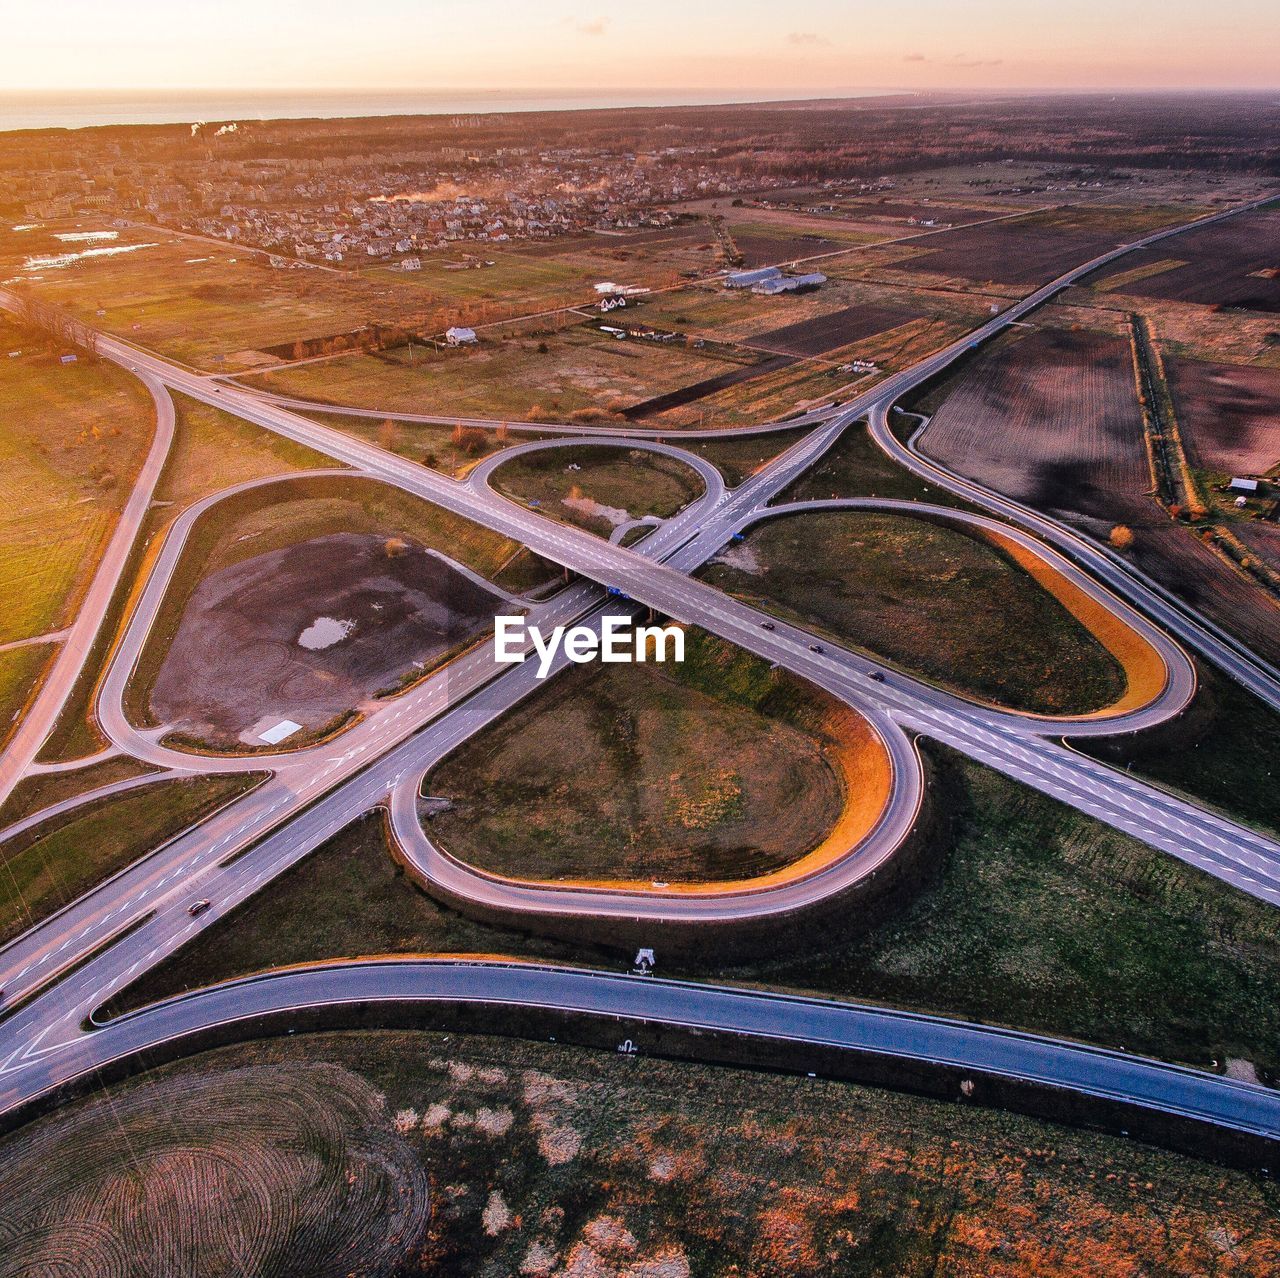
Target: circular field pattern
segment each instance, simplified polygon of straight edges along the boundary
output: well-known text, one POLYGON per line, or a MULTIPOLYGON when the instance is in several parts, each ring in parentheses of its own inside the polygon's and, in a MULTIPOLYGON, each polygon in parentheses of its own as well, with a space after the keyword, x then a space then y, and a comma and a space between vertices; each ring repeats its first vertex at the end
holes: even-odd
POLYGON ((429 1221, 427 1175, 407 1144, 394 1132, 377 1093, 363 1079, 335 1065, 307 1063, 288 1067, 256 1065, 201 1076, 162 1077, 34 1125, 8 1143, 0 1177, 0 1274, 5 1278, 217 1278, 250 1274, 260 1278, 336 1278, 396 1274, 421 1243, 429 1221))

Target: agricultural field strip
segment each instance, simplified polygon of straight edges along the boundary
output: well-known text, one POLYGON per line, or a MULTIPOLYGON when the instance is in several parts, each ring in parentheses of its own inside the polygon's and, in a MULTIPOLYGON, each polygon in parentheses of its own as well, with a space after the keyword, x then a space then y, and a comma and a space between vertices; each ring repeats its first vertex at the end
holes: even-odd
MULTIPOLYGON (((162 381, 150 373, 136 372, 150 393, 155 406, 156 422, 152 444, 78 611, 40 688, 0 756, 0 805, 4 802, 35 757, 67 701, 94 644, 100 626, 118 586, 147 513, 174 437, 175 415, 173 402, 162 381)), ((16 310, 12 295, 0 290, 0 306, 16 310)))
MULTIPOLYGON (((1029 309, 1033 305, 1037 304, 1052 292, 1057 290, 1051 286, 1049 290, 1041 290, 1040 294, 1034 294, 1018 307, 1013 308, 1004 318, 1006 322, 1029 309)), ((810 441, 805 441, 797 448, 780 460, 784 462, 789 458, 793 458, 798 454, 800 463, 806 465, 813 459, 813 454, 816 450, 808 446, 810 441)), ((834 438, 846 422, 843 414, 835 431, 820 431, 815 433, 820 436, 827 436, 825 440, 820 440, 820 448, 824 449, 834 438)), ((1069 282, 1077 275, 1095 268, 1098 262, 1088 264, 1068 277, 1064 277, 1064 283, 1069 282)), ((903 388, 895 384, 899 382, 899 378, 892 379, 888 385, 896 394, 903 388)), ((926 369, 921 372, 921 378, 931 375, 933 369, 927 366, 935 362, 931 360, 926 362, 926 369)), ((784 477, 783 482, 788 482, 790 478, 789 474, 784 477)), ((949 357, 953 357, 958 351, 949 352, 949 357)), ((777 469, 776 463, 771 469, 777 469)), ((994 331, 994 326, 987 326, 994 331)), ((998 327, 1004 327, 1001 323, 998 327)))

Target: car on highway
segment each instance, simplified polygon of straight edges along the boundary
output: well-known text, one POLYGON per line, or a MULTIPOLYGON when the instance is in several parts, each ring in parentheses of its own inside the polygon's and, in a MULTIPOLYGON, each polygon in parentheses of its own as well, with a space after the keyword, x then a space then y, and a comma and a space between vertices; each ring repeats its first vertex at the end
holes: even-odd
POLYGON ((809 650, 813 652, 821 654, 825 651, 822 645, 818 644, 809 644, 809 650))
POLYGON ((776 628, 774 623, 769 621, 765 621, 760 624, 762 628, 768 631, 772 631, 776 628))
POLYGON ((872 671, 870 674, 870 678, 874 681, 881 683, 885 683, 885 677, 883 673, 879 671, 872 671))
POLYGON ((201 899, 192 903, 188 908, 188 914, 194 917, 202 913, 211 907, 212 902, 208 899, 201 899))

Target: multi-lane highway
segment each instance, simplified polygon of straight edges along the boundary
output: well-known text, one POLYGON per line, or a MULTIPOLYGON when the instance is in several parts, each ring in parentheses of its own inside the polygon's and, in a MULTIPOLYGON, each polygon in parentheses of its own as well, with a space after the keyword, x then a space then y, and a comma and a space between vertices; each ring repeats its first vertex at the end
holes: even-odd
MULTIPOLYGON (((1094 719, 1044 721, 973 703, 842 650, 815 653, 809 633, 780 623, 766 631, 762 614, 691 577, 857 421, 869 414, 878 441, 915 470, 932 465, 893 440, 886 417, 895 399, 1100 266, 1186 228, 1172 228, 1103 254, 1016 303, 974 333, 839 407, 781 425, 812 431, 730 494, 716 471, 681 449, 649 443, 694 465, 707 488, 701 498, 632 548, 622 548, 518 506, 492 491, 487 481, 504 456, 488 460, 464 481, 450 480, 293 412, 290 405, 186 370, 106 336, 101 351, 142 376, 156 395, 163 439, 168 390, 178 390, 317 449, 367 477, 388 482, 511 536, 585 578, 545 602, 530 605, 540 626, 599 614, 603 583, 672 617, 704 627, 814 682, 864 714, 888 749, 895 770, 891 800, 871 835, 828 868, 764 892, 588 894, 479 876, 432 848, 415 816, 417 784, 429 764, 535 689, 528 665, 497 670, 484 647, 469 653, 324 747, 229 765, 272 770, 264 784, 0 951, 0 976, 11 1000, 30 997, 0 1025, 0 1109, 11 1108, 126 1051, 133 1031, 153 1045, 226 1017, 227 1001, 249 996, 243 986, 189 998, 113 1028, 85 1033, 81 1024, 97 1005, 372 805, 389 801, 397 834, 417 873, 446 891, 527 916, 550 910, 618 912, 659 920, 744 919, 803 906, 874 871, 909 831, 919 799, 919 773, 910 734, 933 736, 1272 902, 1280 903, 1280 848, 1252 832, 1065 749, 1048 737, 1142 726, 1178 712, 1195 688, 1190 667, 1145 584, 1111 564, 1103 573, 1061 527, 1017 507, 997 513, 1055 543, 1101 578, 1104 586, 1064 559, 1056 563, 1150 641, 1166 671, 1159 693, 1105 725, 1094 719), (197 894, 214 899, 213 909, 193 920, 184 907, 197 894)), ((98 715, 114 743, 163 766, 212 771, 228 764, 176 752, 128 723, 121 708, 124 689, 196 518, 198 510, 175 521, 103 681, 98 715)), ((1203 1108, 1211 1123, 1280 1135, 1270 1092, 1186 1071, 1213 1100, 1203 1108)), ((91 644, 133 539, 122 519, 122 548, 78 622, 91 644)), ((362 997, 346 966, 307 974, 304 995, 314 1001, 362 997)), ((661 982, 628 1000, 657 998, 656 1018, 701 1005, 703 987, 661 982)), ((1070 1079, 1066 1045, 1016 1035, 1062 1067, 1061 1086, 1088 1091, 1084 1072, 1070 1079)), ((56 713, 57 705, 30 726, 10 768, 21 776, 56 713)), ((1119 1086, 1136 1104, 1175 1113, 1184 1101, 1128 1080, 1119 1086)), ((1256 671, 1196 635, 1196 646, 1251 687, 1256 671)), ((993 509, 994 497, 935 467, 932 479, 993 509)), ((512 1001, 487 968, 470 996, 482 1001, 512 1001)), ((991 1062, 1019 1076, 1018 1056, 1003 1040, 991 1062)), ((286 983, 253 985, 294 1001, 301 987, 286 983)), ((378 969, 412 984, 408 965, 391 962, 378 969)), ((803 1039, 807 1003, 783 1037, 803 1039)), ((603 991, 603 974, 578 973, 576 982, 603 991)), ((150 500, 145 471, 128 508, 150 500)), ((611 434, 620 445, 645 446, 641 436, 611 434)), ((575 438, 608 442, 610 433, 580 431, 575 438)), ((1234 214, 1234 209, 1194 223, 1200 227, 1234 214)), ((771 995, 742 995, 763 1005, 771 995)))

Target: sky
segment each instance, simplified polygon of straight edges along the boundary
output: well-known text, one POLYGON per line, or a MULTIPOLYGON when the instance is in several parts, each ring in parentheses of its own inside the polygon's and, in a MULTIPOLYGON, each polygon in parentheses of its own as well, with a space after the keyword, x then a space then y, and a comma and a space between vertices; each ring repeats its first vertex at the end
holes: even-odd
POLYGON ((0 91, 314 90, 587 89, 812 90, 815 96, 844 89, 1009 89, 1280 88, 1280 5, 1273 0, 846 0, 614 0, 214 0, 186 5, 169 0, 0 0, 0 91))

